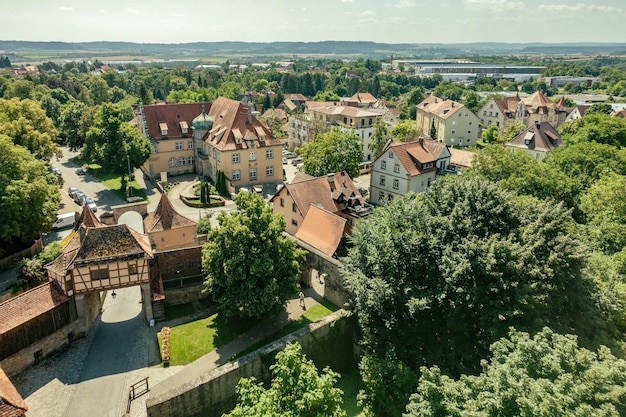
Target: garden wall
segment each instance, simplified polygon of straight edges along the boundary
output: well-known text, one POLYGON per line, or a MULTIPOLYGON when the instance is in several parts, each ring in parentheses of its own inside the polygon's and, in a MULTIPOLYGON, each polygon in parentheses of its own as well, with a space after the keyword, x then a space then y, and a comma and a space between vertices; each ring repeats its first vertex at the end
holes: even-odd
POLYGON ((321 369, 328 366, 339 372, 351 370, 356 367, 356 361, 354 339, 355 323, 344 310, 340 310, 305 328, 301 329, 241 358, 235 362, 226 364, 216 369, 199 370, 199 365, 195 362, 186 367, 178 373, 153 387, 146 402, 148 417, 206 417, 219 417, 224 413, 229 412, 236 404, 236 385, 241 378, 254 376, 257 380, 267 382, 271 378, 269 367, 274 361, 274 355, 288 343, 296 341, 302 345, 303 352, 321 369))

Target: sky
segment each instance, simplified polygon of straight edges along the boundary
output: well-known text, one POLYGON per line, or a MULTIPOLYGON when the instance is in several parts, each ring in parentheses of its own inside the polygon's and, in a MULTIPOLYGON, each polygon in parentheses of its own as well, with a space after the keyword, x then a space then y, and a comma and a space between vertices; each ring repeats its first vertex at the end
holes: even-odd
POLYGON ((118 41, 171 44, 193 42, 240 41, 253 42, 298 41, 309 42, 331 40, 395 43, 542 42, 551 43, 574 42, 626 42, 626 2, 622 0, 500 0, 194 0, 161 1, 157 0, 74 0, 0 0, 0 40, 54 41, 75 42, 98 41, 118 41))

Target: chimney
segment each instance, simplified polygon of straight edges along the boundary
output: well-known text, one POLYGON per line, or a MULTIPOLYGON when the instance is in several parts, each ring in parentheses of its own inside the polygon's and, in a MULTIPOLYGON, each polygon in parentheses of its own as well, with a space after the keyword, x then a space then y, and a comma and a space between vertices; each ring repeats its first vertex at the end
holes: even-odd
POLYGON ((419 143, 423 148, 424 138, 423 136, 419 136, 418 141, 419 143))
POLYGON ((247 105, 247 124, 252 124, 252 116, 253 106, 252 102, 248 102, 247 105))

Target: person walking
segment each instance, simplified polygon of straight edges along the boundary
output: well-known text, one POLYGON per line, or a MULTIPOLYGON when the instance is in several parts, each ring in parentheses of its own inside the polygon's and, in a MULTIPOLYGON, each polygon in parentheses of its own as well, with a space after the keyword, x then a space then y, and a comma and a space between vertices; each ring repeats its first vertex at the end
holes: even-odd
POLYGON ((300 305, 304 310, 305 308, 305 296, 303 292, 301 290, 299 294, 300 305))

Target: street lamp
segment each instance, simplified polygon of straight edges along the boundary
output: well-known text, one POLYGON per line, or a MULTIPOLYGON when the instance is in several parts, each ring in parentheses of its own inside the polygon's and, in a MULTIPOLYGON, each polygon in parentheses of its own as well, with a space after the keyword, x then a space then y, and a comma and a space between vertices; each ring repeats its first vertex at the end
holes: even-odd
POLYGON ((128 195, 131 196, 132 194, 132 189, 130 186, 131 178, 131 174, 130 161, 129 154, 127 154, 128 168, 128 195))

